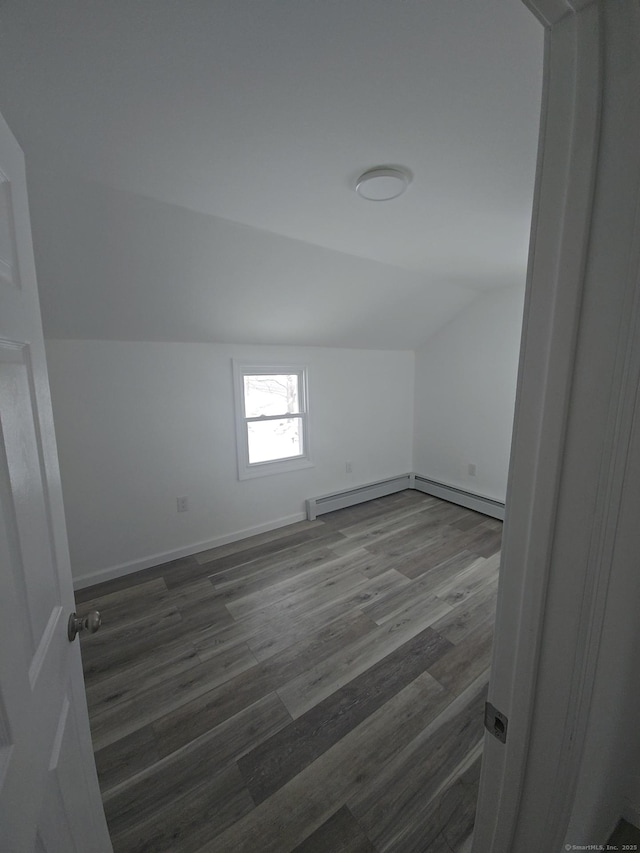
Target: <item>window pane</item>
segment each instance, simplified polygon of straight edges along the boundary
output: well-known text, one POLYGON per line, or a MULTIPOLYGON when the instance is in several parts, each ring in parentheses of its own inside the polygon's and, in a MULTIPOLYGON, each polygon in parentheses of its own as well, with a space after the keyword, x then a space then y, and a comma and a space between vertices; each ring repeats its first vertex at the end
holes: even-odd
POLYGON ((299 374, 272 374, 248 375, 244 374, 244 390, 245 412, 247 417, 258 417, 262 415, 275 415, 287 413, 296 413, 300 411, 299 374))
POLYGON ((286 419, 260 422, 251 422, 247 423, 249 460, 250 464, 300 456, 303 454, 302 439, 302 418, 287 418, 286 419))

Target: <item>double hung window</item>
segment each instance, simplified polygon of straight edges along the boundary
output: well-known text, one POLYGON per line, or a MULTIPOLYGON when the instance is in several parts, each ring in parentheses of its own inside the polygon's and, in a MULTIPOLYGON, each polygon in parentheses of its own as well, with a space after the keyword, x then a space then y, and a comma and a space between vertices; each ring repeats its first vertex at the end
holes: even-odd
POLYGON ((234 361, 237 433, 238 467, 240 479, 292 470, 310 465, 308 427, 307 384, 307 371, 304 367, 285 365, 254 365, 242 364, 234 361))

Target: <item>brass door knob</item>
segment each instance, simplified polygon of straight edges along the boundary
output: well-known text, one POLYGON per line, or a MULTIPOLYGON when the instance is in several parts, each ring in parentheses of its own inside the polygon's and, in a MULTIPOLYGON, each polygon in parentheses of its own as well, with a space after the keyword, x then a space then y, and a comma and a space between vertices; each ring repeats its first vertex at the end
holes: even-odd
POLYGON ((70 615, 68 623, 68 640, 72 642, 80 631, 86 630, 90 633, 94 633, 100 628, 101 622, 101 615, 99 611, 95 610, 79 618, 75 612, 70 615))

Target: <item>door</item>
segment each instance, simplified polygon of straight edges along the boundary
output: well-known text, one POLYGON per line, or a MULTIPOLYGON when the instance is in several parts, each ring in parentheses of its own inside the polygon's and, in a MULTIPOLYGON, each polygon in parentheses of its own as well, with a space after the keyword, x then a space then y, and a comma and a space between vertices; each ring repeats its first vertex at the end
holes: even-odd
POLYGON ((0 849, 1 853, 68 853, 108 853, 112 850, 104 816, 92 752, 78 639, 70 643, 66 627, 74 605, 60 482, 31 239, 23 155, 5 122, 0 115, 0 849))
POLYGON ((545 82, 536 191, 503 544, 489 702, 509 719, 503 740, 486 733, 473 853, 546 853, 604 843, 622 811, 624 787, 636 753, 637 718, 634 694, 637 669, 637 584, 638 472, 633 463, 634 422, 640 415, 640 8, 637 0, 523 0, 546 25, 545 82), (634 524, 618 525, 632 515, 634 524))

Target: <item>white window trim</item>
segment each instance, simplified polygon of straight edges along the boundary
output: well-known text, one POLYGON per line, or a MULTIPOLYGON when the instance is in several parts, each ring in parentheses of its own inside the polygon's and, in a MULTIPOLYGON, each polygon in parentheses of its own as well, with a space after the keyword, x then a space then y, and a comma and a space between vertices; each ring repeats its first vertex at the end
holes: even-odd
POLYGON ((232 359, 233 373, 237 460, 239 480, 290 472, 313 466, 309 450, 308 369, 306 365, 277 363, 261 364, 243 362, 232 359), (244 398, 244 376, 264 374, 295 374, 300 374, 300 416, 302 424, 304 453, 299 456, 253 464, 249 462, 248 443, 244 398))

